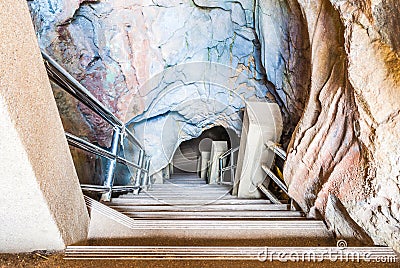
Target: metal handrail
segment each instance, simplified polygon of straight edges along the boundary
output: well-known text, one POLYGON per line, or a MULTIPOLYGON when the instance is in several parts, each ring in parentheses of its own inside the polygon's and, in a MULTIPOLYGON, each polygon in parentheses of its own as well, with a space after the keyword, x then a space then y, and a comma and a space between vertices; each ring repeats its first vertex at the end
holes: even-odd
MULTIPOLYGON (((268 190, 268 186, 271 178, 275 183, 285 194, 289 196, 289 194, 288 189, 284 182, 279 179, 269 167, 265 165, 260 166, 266 174, 267 176, 265 180, 261 183, 257 187, 274 203, 279 204, 280 202, 278 198, 270 191, 268 190), (266 185, 265 181, 267 181, 266 185)), ((287 156, 285 151, 276 143, 272 141, 268 141, 265 145, 266 147, 283 160, 285 161, 287 156)))
POLYGON ((277 184, 279 188, 288 195, 289 195, 287 186, 273 173, 273 171, 266 166, 264 165, 262 165, 262 168, 267 175, 277 184))
POLYGON ((42 51, 42 54, 48 74, 57 84, 90 108, 93 111, 113 126, 117 126, 122 127, 123 125, 122 121, 119 119, 110 111, 99 101, 82 85, 74 78, 54 60, 47 54, 42 51))
POLYGON ((132 192, 136 190, 138 188, 135 186, 113 186, 112 189, 109 188, 109 187, 98 185, 81 184, 81 186, 82 190, 87 191, 99 193, 104 194, 108 193, 111 190, 114 192, 132 192))
POLYGON ((105 158, 109 160, 107 167, 105 181, 103 186, 97 185, 81 185, 82 190, 94 191, 103 193, 102 200, 106 201, 110 201, 112 192, 117 192, 124 191, 125 188, 129 190, 133 189, 137 190, 142 186, 147 187, 150 182, 148 178, 149 175, 150 161, 145 154, 144 147, 136 137, 125 127, 124 123, 109 110, 82 85, 44 51, 42 51, 45 66, 50 79, 76 99, 81 102, 111 125, 114 129, 111 147, 111 152, 100 147, 92 143, 75 136, 69 133, 65 133, 67 140, 70 145, 105 158), (114 180, 114 173, 117 162, 135 168, 137 172, 135 180, 135 186, 113 186, 114 180), (118 155, 120 144, 126 137, 140 148, 138 165, 118 155))
POLYGON ((107 158, 110 160, 117 159, 117 162, 124 164, 124 165, 133 167, 137 169, 139 169, 143 172, 147 172, 149 171, 144 168, 143 168, 136 164, 131 162, 128 160, 124 158, 114 154, 104 149, 85 140, 69 133, 65 132, 66 137, 69 144, 73 146, 102 157, 107 158))
POLYGON ((286 152, 277 144, 271 141, 268 141, 265 145, 271 150, 278 156, 283 160, 286 161, 286 156, 287 158, 286 152))
POLYGON ((123 129, 123 130, 127 135, 127 137, 137 145, 140 149, 144 150, 144 146, 142 144, 132 133, 129 129, 125 128, 125 125, 123 129))
POLYGON ((232 148, 223 153, 220 157, 220 158, 224 158, 230 154, 235 152, 239 150, 239 147, 234 147, 236 148, 232 148))
POLYGON ((87 141, 73 135, 65 131, 65 135, 69 144, 75 147, 77 147, 88 152, 107 158, 111 160, 115 158, 113 154, 106 150, 87 141))
POLYGON ((127 129, 125 127, 124 123, 118 118, 108 109, 95 97, 82 85, 55 61, 47 54, 43 51, 41 51, 45 64, 48 74, 56 84, 65 90, 84 104, 93 111, 100 116, 114 127, 119 127, 121 131, 127 134, 128 138, 130 138, 140 149, 144 149, 144 147, 138 139, 127 129))
POLYGON ((237 165, 233 163, 234 157, 234 153, 238 151, 239 149, 239 147, 235 147, 228 150, 219 156, 219 178, 218 183, 221 184, 226 184, 233 185, 234 181, 234 170, 236 169, 237 165), (224 172, 230 170, 230 176, 231 180, 232 181, 228 182, 223 181, 224 172), (230 165, 226 167, 224 167, 224 159, 228 157, 229 155, 230 157, 230 165))

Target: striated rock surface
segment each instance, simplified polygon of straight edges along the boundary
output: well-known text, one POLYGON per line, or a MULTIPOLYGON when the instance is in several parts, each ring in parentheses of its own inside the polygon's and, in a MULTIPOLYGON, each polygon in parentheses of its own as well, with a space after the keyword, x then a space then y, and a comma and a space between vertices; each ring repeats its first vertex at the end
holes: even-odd
POLYGON ((331 194, 330 193, 327 203, 325 212, 326 222, 330 229, 336 236, 336 240, 345 240, 349 246, 373 246, 374 244, 372 240, 365 231, 351 218, 346 209, 337 197, 331 194))
POLYGON ((360 114, 360 120, 355 124, 359 126, 359 139, 363 146, 363 152, 368 161, 366 168, 367 178, 365 187, 368 193, 368 198, 359 204, 349 207, 351 215, 356 218, 358 223, 367 230, 376 243, 389 244, 400 252, 400 146, 399 142, 400 136, 400 60, 399 56, 400 48, 400 5, 398 1, 391 0, 387 1, 381 1, 361 1, 357 4, 341 2, 334 2, 335 6, 339 11, 346 29, 345 35, 348 58, 348 73, 349 79, 354 89, 355 100, 360 114))
POLYGON ((352 87, 347 78, 346 53, 344 45, 344 31, 338 13, 329 2, 316 1, 311 4, 302 3, 305 15, 308 22, 308 28, 311 47, 311 83, 309 100, 305 108, 303 116, 293 137, 289 150, 288 159, 285 169, 285 177, 292 195, 306 211, 315 204, 322 212, 327 200, 328 192, 334 190, 336 195, 341 199, 349 198, 353 200, 360 200, 364 198, 362 188, 364 180, 363 169, 359 169, 363 164, 363 159, 358 141, 353 128, 353 123, 358 116, 354 101, 352 87), (294 184, 297 187, 289 187, 294 184))
MULTIPOLYGON (((291 194, 306 211, 316 208, 324 215, 328 194, 333 194, 337 196, 356 223, 362 227, 377 244, 387 244, 400 251, 400 229, 399 208, 400 186, 399 117, 400 90, 399 83, 400 66, 398 50, 400 13, 398 3, 394 1, 299 1, 308 25, 309 38, 311 45, 311 80, 310 95, 302 118, 293 137, 284 172, 291 194)), ((327 221, 332 221, 331 214, 326 214, 327 221)))

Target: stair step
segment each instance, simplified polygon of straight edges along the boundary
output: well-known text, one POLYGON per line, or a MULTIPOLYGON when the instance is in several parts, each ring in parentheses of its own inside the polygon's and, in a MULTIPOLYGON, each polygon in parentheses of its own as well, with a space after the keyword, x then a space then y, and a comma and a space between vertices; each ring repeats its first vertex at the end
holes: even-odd
POLYGON ((209 196, 213 197, 213 196, 217 197, 222 196, 230 196, 236 198, 238 197, 234 196, 231 196, 230 192, 224 191, 216 191, 212 192, 204 191, 196 191, 190 192, 192 191, 178 192, 166 192, 148 191, 139 193, 143 196, 163 196, 168 197, 175 196, 180 197, 178 196, 185 197, 196 197, 209 196))
POLYGON ((270 230, 300 230, 311 230, 326 229, 325 225, 322 221, 305 219, 286 221, 288 220, 269 220, 271 219, 263 220, 245 220, 233 219, 228 221, 224 220, 211 219, 209 220, 194 220, 182 219, 183 220, 172 219, 166 220, 142 219, 132 220, 131 228, 136 229, 161 229, 159 230, 168 229, 190 229, 223 230, 257 229, 257 231, 261 229, 265 231, 270 230))
POLYGON ((200 196, 188 195, 153 195, 147 194, 146 196, 142 194, 137 195, 129 194, 125 195, 127 196, 121 196, 118 198, 125 199, 131 199, 129 198, 138 199, 144 199, 155 198, 159 199, 178 200, 206 200, 211 201, 217 199, 223 199, 227 200, 238 199, 235 197, 233 197, 229 195, 224 194, 216 195, 204 195, 200 196))
POLYGON ((194 202, 205 203, 213 203, 219 200, 237 200, 239 199, 224 195, 218 196, 204 196, 200 197, 194 196, 192 198, 189 196, 184 196, 186 197, 180 196, 158 196, 158 195, 143 197, 139 197, 132 195, 133 196, 119 197, 120 199, 133 200, 145 200, 152 199, 157 200, 162 203, 177 203, 175 202, 183 203, 188 202, 186 203, 190 204, 194 202))
POLYGON ((205 182, 205 180, 201 178, 185 178, 183 177, 179 178, 173 177, 167 180, 172 181, 196 181, 200 183, 203 182, 205 182))
POLYGON ((185 180, 188 181, 194 181, 203 182, 206 180, 198 177, 188 177, 184 175, 179 175, 179 173, 176 174, 173 174, 168 180, 185 181, 185 180))
POLYGON ((174 194, 176 195, 171 194, 161 195, 151 194, 147 193, 147 194, 142 193, 138 195, 131 194, 127 194, 119 197, 121 199, 129 199, 131 198, 139 200, 140 199, 156 198, 158 199, 179 200, 185 200, 183 199, 192 200, 206 200, 211 201, 214 199, 236 199, 238 198, 225 193, 217 195, 203 195, 199 196, 195 195, 183 195, 174 194))
POLYGON ((151 188, 147 191, 171 191, 182 190, 186 191, 197 190, 215 190, 228 191, 232 189, 232 186, 218 185, 208 185, 210 184, 202 185, 186 185, 178 184, 180 185, 170 184, 162 184, 166 186, 152 185, 151 188))
MULTIPOLYGON (((187 155, 180 157, 174 158, 173 163, 174 161, 174 166, 179 168, 180 165, 186 165, 191 161, 197 161, 198 157, 196 154, 190 154, 192 155, 187 155)), ((189 164, 191 164, 190 162, 189 164)))
POLYGON ((169 180, 167 181, 166 179, 165 184, 176 184, 180 185, 184 184, 193 185, 208 185, 206 181, 198 182, 200 181, 189 181, 173 180, 169 180))
POLYGON ((225 188, 227 189, 221 188, 203 188, 199 187, 193 188, 180 187, 178 186, 173 188, 163 189, 151 188, 151 189, 146 191, 146 192, 153 193, 172 193, 176 194, 176 191, 185 191, 185 193, 226 193, 230 191, 232 189, 230 188, 225 188))
POLYGON ((290 206, 286 204, 280 205, 264 205, 252 204, 250 205, 246 204, 243 205, 185 205, 181 206, 167 205, 149 205, 145 206, 141 205, 131 206, 117 206, 109 205, 109 207, 119 211, 130 211, 134 212, 145 211, 189 211, 197 212, 208 211, 259 211, 284 210, 288 210, 290 206))
MULTIPOLYGON (((246 205, 255 204, 268 204, 272 203, 268 200, 256 199, 229 199, 231 200, 223 199, 215 200, 201 199, 196 200, 176 200, 172 202, 166 204, 180 206, 213 204, 214 205, 237 205, 248 204, 246 205)), ((115 198, 109 203, 106 204, 110 206, 116 205, 119 206, 132 206, 139 205, 137 206, 146 205, 156 205, 165 204, 162 200, 152 199, 154 198, 145 199, 123 198, 115 198)))
POLYGON ((186 211, 170 211, 166 212, 162 211, 150 211, 134 212, 125 210, 122 213, 132 218, 139 219, 146 219, 150 218, 155 219, 239 219, 243 218, 262 219, 300 219, 304 218, 304 213, 297 211, 280 211, 282 210, 274 211, 267 211, 269 212, 261 211, 204 211, 200 212, 186 211))
POLYGON ((195 192, 191 193, 191 192, 180 193, 174 192, 176 193, 168 193, 148 192, 144 192, 140 194, 144 197, 147 196, 153 197, 153 196, 170 198, 171 197, 192 198, 205 198, 203 197, 212 198, 216 198, 224 196, 229 197, 237 198, 238 197, 232 196, 231 196, 229 192, 216 192, 212 193, 206 192, 195 192))
POLYGON ((207 185, 200 184, 197 186, 192 184, 190 185, 177 185, 173 184, 166 180, 164 184, 154 184, 152 185, 152 189, 166 189, 179 187, 182 188, 201 188, 220 189, 227 189, 232 188, 227 186, 215 184, 205 184, 207 185))
POLYGON ((167 219, 163 220, 155 219, 130 219, 131 223, 123 225, 116 221, 102 214, 92 211, 92 217, 89 232, 89 241, 90 245, 157 245, 177 246, 182 245, 188 246, 221 245, 228 245, 247 246, 252 245, 273 246, 304 246, 335 245, 332 235, 327 230, 323 221, 289 219, 291 220, 243 220, 234 219, 226 220, 201 220, 197 219, 193 220, 177 220, 167 219))
POLYGON ((153 191, 141 192, 139 196, 142 195, 142 197, 146 197, 144 196, 151 197, 155 196, 162 197, 180 197, 201 198, 207 196, 207 198, 210 197, 218 197, 225 196, 233 198, 237 198, 236 196, 232 196, 229 191, 215 191, 211 192, 205 191, 187 191, 183 190, 181 191, 177 190, 174 192, 163 192, 153 191))
POLYGON ((175 174, 167 180, 183 181, 190 181, 205 182, 205 179, 200 178, 196 177, 187 177, 181 176, 177 177, 175 174))
MULTIPOLYGON (((396 260, 397 256, 395 252, 389 247, 367 247, 345 248, 341 250, 330 247, 301 247, 293 248, 269 247, 267 252, 265 247, 261 246, 253 247, 236 247, 210 246, 206 247, 170 246, 67 246, 65 253, 65 259, 69 260, 74 259, 88 259, 129 260, 158 260, 162 259, 169 260, 218 260, 220 265, 222 260, 235 260, 237 262, 241 260, 255 260, 261 261, 262 266, 267 266, 262 262, 267 261, 282 261, 282 256, 288 256, 287 260, 294 259, 293 256, 303 256, 306 261, 309 257, 309 262, 321 262, 324 260, 332 262, 332 259, 338 259, 344 256, 361 256, 360 261, 370 263, 371 260, 378 260, 384 257, 396 260), (310 251, 316 253, 314 258, 310 255, 310 251), (331 252, 331 254, 326 254, 326 252, 331 252)), ((342 267, 348 267, 349 262, 342 266, 338 261, 335 265, 342 267)))

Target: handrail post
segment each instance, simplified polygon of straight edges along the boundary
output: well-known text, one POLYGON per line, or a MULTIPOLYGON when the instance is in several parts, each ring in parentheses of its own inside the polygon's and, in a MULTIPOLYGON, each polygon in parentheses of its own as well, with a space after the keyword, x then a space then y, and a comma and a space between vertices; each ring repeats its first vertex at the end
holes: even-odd
POLYGON ((218 184, 221 184, 223 180, 223 158, 219 158, 219 166, 220 174, 218 184))
POLYGON ((134 186, 138 188, 136 190, 135 188, 134 194, 138 194, 140 190, 142 174, 142 172, 141 168, 143 167, 144 154, 144 150, 140 149, 139 154, 138 163, 137 163, 140 168, 140 169, 137 169, 136 178, 135 177, 135 182, 134 186))
POLYGON ((116 167, 118 150, 120 142, 120 130, 119 128, 115 128, 114 130, 111 147, 111 153, 115 156, 114 159, 108 161, 108 163, 106 166, 106 174, 105 178, 104 185, 105 186, 109 188, 109 192, 102 194, 101 201, 107 201, 107 202, 111 200, 112 190, 113 185, 114 181, 114 172, 116 167))
POLYGON ((233 161, 234 154, 233 149, 230 153, 230 175, 232 185, 234 182, 234 174, 233 167, 233 163, 234 159, 233 161))
POLYGON ((143 176, 142 184, 141 187, 144 188, 148 189, 149 185, 150 185, 149 174, 150 163, 150 159, 148 158, 145 162, 144 168, 146 171, 143 176))

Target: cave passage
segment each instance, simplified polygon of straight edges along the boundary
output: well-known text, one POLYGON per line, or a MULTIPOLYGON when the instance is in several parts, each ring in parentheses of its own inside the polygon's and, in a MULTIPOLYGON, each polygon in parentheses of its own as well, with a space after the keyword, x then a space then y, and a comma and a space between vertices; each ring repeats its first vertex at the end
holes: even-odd
POLYGON ((230 149, 233 143, 237 143, 238 138, 236 134, 229 133, 224 127, 220 126, 216 126, 212 128, 204 131, 199 137, 195 138, 182 142, 175 152, 173 158, 172 162, 173 168, 173 174, 190 173, 196 173, 200 174, 199 165, 199 160, 201 156, 201 152, 211 152, 212 142, 215 141, 226 141, 227 143, 228 149, 230 149))

